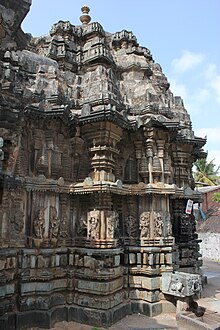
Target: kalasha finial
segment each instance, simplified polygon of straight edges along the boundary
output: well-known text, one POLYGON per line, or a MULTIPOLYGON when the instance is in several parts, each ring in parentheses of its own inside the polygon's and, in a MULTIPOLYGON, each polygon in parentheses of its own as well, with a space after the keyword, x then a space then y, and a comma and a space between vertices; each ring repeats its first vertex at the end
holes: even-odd
POLYGON ((83 13, 80 17, 80 22, 81 20, 82 24, 86 25, 87 24, 91 21, 91 17, 87 14, 90 12, 90 8, 86 5, 84 5, 81 9, 82 13, 83 13))

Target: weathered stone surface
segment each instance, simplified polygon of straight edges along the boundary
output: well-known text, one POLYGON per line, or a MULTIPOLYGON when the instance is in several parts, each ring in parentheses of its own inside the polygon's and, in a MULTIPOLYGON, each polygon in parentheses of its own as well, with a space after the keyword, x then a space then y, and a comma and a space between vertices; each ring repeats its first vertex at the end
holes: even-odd
POLYGON ((161 288, 163 293, 176 296, 179 297, 186 297, 193 296, 201 292, 202 284, 202 279, 200 275, 193 274, 189 274, 177 271, 173 273, 163 273, 162 276, 162 283, 161 288))
MULTIPOLYGON (((75 26, 68 22, 58 21, 47 36, 29 39, 21 32, 20 25, 31 4, 30 0, 8 1, 2 0, 0 4, 0 122, 0 204, 0 323, 6 328, 42 326, 49 327, 56 320, 74 320, 98 325, 108 326, 129 313, 136 312, 152 315, 162 312, 162 296, 161 278, 181 272, 183 282, 198 277, 201 259, 193 214, 185 214, 187 200, 199 201, 200 196, 194 189, 192 163, 204 154, 202 148, 206 140, 194 136, 190 119, 181 98, 173 96, 167 80, 159 64, 155 63, 149 49, 139 45, 133 33, 125 30, 112 34, 105 32, 100 24, 94 21, 88 24, 88 8, 82 15, 83 25, 75 26)), ((175 297, 175 289, 171 292, 168 286, 166 293, 175 297)), ((194 295, 193 290, 188 290, 183 296, 194 295)))
POLYGON ((0 43, 1 41, 0 53, 2 50, 25 47, 27 43, 30 38, 31 37, 27 35, 22 31, 20 26, 22 22, 29 10, 32 2, 32 0, 16 0, 18 1, 10 0, 1 0, 0 5, 0 43))

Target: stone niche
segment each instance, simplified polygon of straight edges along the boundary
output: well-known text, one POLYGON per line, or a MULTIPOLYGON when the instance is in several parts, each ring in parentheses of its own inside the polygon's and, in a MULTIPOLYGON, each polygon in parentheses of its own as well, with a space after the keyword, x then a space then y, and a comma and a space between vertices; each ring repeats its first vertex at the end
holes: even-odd
POLYGON ((72 320, 99 326, 109 326, 129 313, 142 313, 151 316, 162 312, 166 305, 172 305, 180 298, 192 296, 200 291, 200 273, 201 259, 193 214, 185 214, 187 201, 199 202, 200 196, 194 189, 192 170, 193 162, 204 155, 203 148, 205 140, 194 136, 190 119, 181 99, 172 95, 169 84, 159 64, 155 63, 149 49, 139 45, 133 33, 125 30, 111 34, 106 32, 98 22, 90 22, 87 7, 83 7, 83 24, 74 26, 69 22, 58 21, 47 36, 29 39, 20 29, 20 25, 32 2, 19 0, 16 15, 13 11, 13 1, 2 1, 0 6, 3 14, 0 20, 0 86, 1 90, 0 103, 0 170, 0 329, 15 329, 37 327, 49 328, 58 320, 72 320), (11 25, 7 24, 6 13, 10 13, 11 25))

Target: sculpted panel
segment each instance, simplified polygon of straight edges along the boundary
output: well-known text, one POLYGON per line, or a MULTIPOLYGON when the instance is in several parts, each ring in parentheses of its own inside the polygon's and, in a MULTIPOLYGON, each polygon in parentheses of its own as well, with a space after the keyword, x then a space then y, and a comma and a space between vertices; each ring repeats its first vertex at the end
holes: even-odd
POLYGON ((125 226, 126 236, 131 237, 132 237, 132 238, 137 236, 137 219, 132 215, 128 215, 125 219, 125 226))
POLYGON ((140 237, 143 238, 149 238, 150 236, 150 212, 143 212, 140 217, 140 237))
POLYGON ((95 210, 88 212, 87 225, 87 238, 92 239, 92 240, 99 239, 100 223, 100 211, 98 210, 95 210))
POLYGON ((36 238, 40 239, 44 238, 45 232, 45 218, 44 213, 45 209, 44 208, 40 208, 37 212, 35 217, 34 220, 33 224, 34 228, 34 234, 36 238))
POLYGON ((67 210, 64 210, 62 216, 60 223, 60 230, 59 234, 60 238, 65 238, 69 237, 69 230, 68 226, 69 228, 68 219, 67 210))
POLYGON ((117 212, 113 211, 109 211, 108 210, 106 219, 107 225, 107 238, 114 239, 117 234, 119 222, 119 218, 117 212))
POLYGON ((24 226, 24 212, 21 210, 19 209, 14 212, 13 213, 11 217, 11 223, 12 227, 16 234, 20 234, 21 233, 24 226))
POLYGON ((159 212, 154 212, 153 215, 154 231, 154 237, 161 237, 163 233, 163 224, 164 226, 163 221, 162 214, 159 212))
POLYGON ((60 219, 58 218, 57 211, 56 207, 52 206, 50 206, 49 215, 49 237, 52 238, 58 238, 60 226, 60 219))

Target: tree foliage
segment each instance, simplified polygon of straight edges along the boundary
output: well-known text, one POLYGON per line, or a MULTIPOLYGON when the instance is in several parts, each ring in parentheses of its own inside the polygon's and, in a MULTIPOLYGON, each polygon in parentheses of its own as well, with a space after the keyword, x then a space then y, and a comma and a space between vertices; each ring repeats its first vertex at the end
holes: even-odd
POLYGON ((218 202, 220 202, 220 192, 217 192, 213 194, 213 201, 218 202))
POLYGON ((215 168, 214 159, 210 161, 209 161, 205 158, 204 158, 196 161, 194 165, 195 165, 194 178, 195 182, 199 184, 200 183, 204 183, 210 186, 214 186, 218 184, 219 180, 218 172, 219 170, 219 166, 216 170, 215 168))

